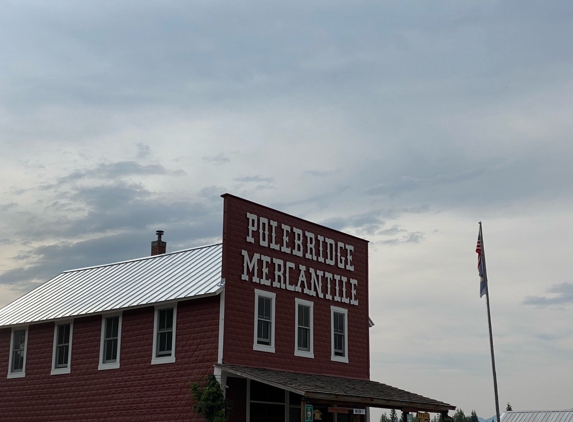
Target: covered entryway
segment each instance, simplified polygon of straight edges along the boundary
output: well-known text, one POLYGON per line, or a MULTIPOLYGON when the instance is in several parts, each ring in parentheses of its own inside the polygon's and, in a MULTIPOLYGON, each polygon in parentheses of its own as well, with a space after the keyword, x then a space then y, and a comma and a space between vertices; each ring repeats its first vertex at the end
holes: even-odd
POLYGON ((335 422, 367 422, 368 407, 376 407, 401 410, 405 412, 428 412, 446 414, 450 410, 455 410, 455 406, 425 397, 370 380, 348 378, 292 372, 225 364, 216 364, 217 369, 221 371, 221 381, 226 387, 226 395, 233 403, 230 422, 312 422, 316 421, 335 422))

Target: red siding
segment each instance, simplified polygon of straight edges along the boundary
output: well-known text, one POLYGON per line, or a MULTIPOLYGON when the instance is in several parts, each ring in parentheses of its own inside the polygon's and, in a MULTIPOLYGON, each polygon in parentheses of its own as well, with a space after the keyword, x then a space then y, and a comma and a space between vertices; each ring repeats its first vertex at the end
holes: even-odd
MULTIPOLYGON (((368 258, 368 245, 366 241, 226 194, 225 199, 225 215, 223 239, 223 276, 226 280, 225 313, 224 363, 349 377, 369 379, 368 258), (357 294, 358 306, 285 290, 241 280, 243 269, 242 249, 248 250, 250 256, 255 253, 290 261, 317 269, 347 276, 358 280, 357 294), (355 270, 351 272, 260 246, 257 240, 253 243, 247 243, 248 229, 247 211, 278 222, 279 229, 282 223, 352 245, 355 249, 353 259, 355 270), (253 350, 254 325, 254 288, 276 293, 276 320, 275 353, 262 352, 253 350), (295 356, 295 301, 296 297, 314 302, 314 359, 295 356), (349 363, 335 362, 331 360, 331 305, 348 309, 349 363)), ((298 278, 298 269, 292 273, 298 278)), ((259 262, 259 278, 261 275, 261 266, 259 262)))
POLYGON ((127 311, 123 312, 120 369, 98 371, 101 325, 101 315, 74 319, 71 373, 63 375, 50 375, 54 327, 53 323, 30 325, 29 330, 25 378, 7 379, 10 336, 10 329, 0 329, 0 368, 3 374, 0 378, 0 420, 29 420, 44 421, 79 420, 86 421, 93 420, 152 421, 203 420, 194 415, 189 397, 189 384, 200 379, 204 376, 213 372, 213 364, 217 361, 218 339, 219 297, 179 302, 177 313, 176 350, 176 363, 151 365, 154 313, 153 307, 127 311))

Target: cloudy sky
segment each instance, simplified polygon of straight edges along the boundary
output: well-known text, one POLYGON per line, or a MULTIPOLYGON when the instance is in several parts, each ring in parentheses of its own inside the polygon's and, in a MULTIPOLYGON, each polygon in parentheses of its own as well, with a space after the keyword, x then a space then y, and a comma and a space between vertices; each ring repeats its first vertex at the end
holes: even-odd
POLYGON ((0 307, 64 270, 148 255, 156 229, 164 229, 169 252, 221 240, 222 193, 228 192, 370 240, 371 344, 371 378, 453 404, 487 418, 495 414, 485 299, 480 299, 475 249, 479 221, 483 221, 490 288, 501 408, 509 401, 515 410, 572 408, 570 378, 573 371, 573 282, 569 265, 573 225, 573 2, 562 0, 313 1, 186 1, 44 2, 0 0, 0 307))

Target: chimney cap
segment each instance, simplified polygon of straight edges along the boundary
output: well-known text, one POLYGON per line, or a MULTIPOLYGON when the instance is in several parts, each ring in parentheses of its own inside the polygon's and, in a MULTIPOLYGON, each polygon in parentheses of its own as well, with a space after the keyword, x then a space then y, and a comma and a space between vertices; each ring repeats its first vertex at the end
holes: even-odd
POLYGON ((162 236, 165 232, 162 230, 156 230, 157 240, 152 241, 151 244, 151 254, 152 256, 166 253, 166 242, 162 241, 162 236))

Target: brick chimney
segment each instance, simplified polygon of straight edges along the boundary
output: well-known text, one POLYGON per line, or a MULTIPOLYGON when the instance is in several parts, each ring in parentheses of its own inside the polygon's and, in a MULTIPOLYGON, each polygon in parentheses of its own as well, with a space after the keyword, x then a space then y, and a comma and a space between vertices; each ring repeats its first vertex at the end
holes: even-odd
POLYGON ((151 242, 151 254, 152 256, 166 253, 166 242, 162 241, 162 236, 165 232, 162 230, 158 230, 157 229, 156 234, 159 238, 156 240, 151 242))

